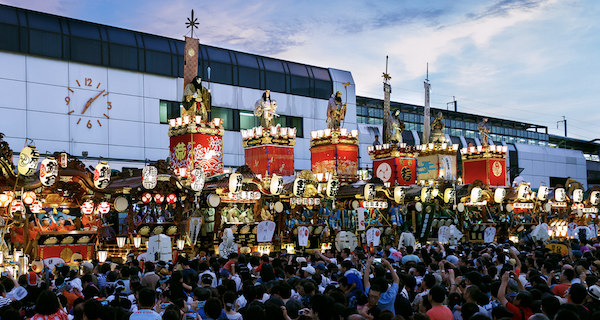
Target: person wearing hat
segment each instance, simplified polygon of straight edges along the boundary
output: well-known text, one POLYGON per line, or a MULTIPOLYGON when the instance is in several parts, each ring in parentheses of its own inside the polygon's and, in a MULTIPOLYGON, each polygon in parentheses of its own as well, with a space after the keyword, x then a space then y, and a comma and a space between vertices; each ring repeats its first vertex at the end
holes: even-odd
POLYGON ((322 276, 322 281, 321 285, 325 288, 332 282, 330 278, 326 275, 327 269, 327 268, 325 265, 325 264, 320 263, 315 266, 315 274, 318 274, 322 276))
POLYGON ((75 230, 75 227, 71 217, 68 217, 68 219, 66 219, 64 214, 60 213, 57 217, 58 222, 55 220, 53 216, 51 216, 53 222, 56 226, 56 231, 71 231, 75 230), (69 224, 65 224, 68 220, 69 224))
POLYGON ((305 266, 307 267, 302 267, 301 269, 303 272, 303 277, 301 278, 309 278, 313 276, 316 272, 315 268, 311 266, 305 266))

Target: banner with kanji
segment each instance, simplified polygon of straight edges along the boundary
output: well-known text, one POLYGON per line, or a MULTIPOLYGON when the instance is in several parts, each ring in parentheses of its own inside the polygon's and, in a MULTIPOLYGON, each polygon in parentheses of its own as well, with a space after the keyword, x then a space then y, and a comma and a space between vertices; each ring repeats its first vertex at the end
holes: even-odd
POLYGON ((311 148, 311 157, 312 171, 315 173, 335 172, 337 167, 337 175, 356 175, 358 168, 358 146, 354 145, 340 144, 332 144, 330 145, 315 146, 311 148))
POLYGON ((276 174, 283 176, 294 175, 294 146, 262 145, 259 146, 249 147, 245 148, 245 163, 251 168, 254 173, 264 175, 265 173, 269 175, 276 174))
POLYGON ((373 161, 373 170, 376 176, 384 182, 389 182, 393 185, 396 184, 406 186, 411 185, 416 183, 417 174, 416 173, 416 166, 417 160, 413 158, 404 158, 396 157, 394 158, 390 158, 378 159, 373 161))
POLYGON ((188 173, 195 168, 201 168, 204 172, 206 176, 211 176, 223 173, 223 143, 222 136, 217 135, 199 134, 190 133, 179 136, 170 137, 170 159, 172 168, 177 169, 186 168, 188 173))
POLYGON ((441 178, 447 180, 456 180, 457 176, 456 157, 455 155, 439 154, 433 154, 435 155, 419 156, 417 161, 417 180, 427 180, 441 178))
POLYGON ((94 244, 88 244, 76 245, 70 244, 72 245, 39 245, 39 255, 41 259, 44 259, 57 257, 62 259, 66 262, 70 262, 71 258, 74 253, 78 253, 82 255, 82 260, 90 260, 94 258, 94 244))

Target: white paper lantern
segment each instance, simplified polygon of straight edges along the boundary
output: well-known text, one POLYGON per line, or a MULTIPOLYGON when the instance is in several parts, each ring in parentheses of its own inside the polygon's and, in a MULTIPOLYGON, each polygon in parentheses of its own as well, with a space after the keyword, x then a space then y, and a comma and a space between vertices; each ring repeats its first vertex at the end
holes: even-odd
POLYGON ((374 199, 376 195, 376 189, 374 184, 368 183, 364 186, 364 198, 369 201, 374 199))
POLYGON ((196 191, 200 191, 203 189, 205 182, 205 176, 204 172, 200 169, 196 168, 198 169, 193 169, 191 173, 191 186, 192 190, 196 191))
POLYGON ((237 173, 232 173, 229 178, 229 190, 230 192, 235 194, 241 192, 242 189, 243 177, 241 174, 237 173))
POLYGON ((502 203, 504 200, 506 196, 506 189, 504 188, 498 188, 495 190, 494 197, 494 201, 497 203, 502 203))
POLYGON ((165 198, 165 196, 161 194, 158 193, 154 195, 154 201, 159 204, 164 202, 165 198))
POLYGON ((142 194, 142 198, 141 199, 143 203, 147 203, 146 204, 151 202, 153 198, 151 194, 147 192, 146 192, 142 194))
POLYGON ((30 145, 23 148, 19 156, 18 167, 18 173, 24 176, 29 176, 33 175, 36 171, 39 160, 39 153, 35 146, 30 145))
POLYGON ((339 190, 339 181, 335 179, 331 179, 327 181, 326 193, 327 197, 331 198, 335 198, 338 194, 339 190))
POLYGON ((110 166, 106 163, 108 162, 100 162, 96 167, 94 173, 94 184, 97 189, 104 189, 109 185, 111 177, 111 171, 110 166))
POLYGON ((566 197, 566 192, 564 188, 556 188, 554 197, 555 201, 561 202, 565 201, 566 197))
POLYGON ((306 187, 306 180, 298 177, 294 181, 293 190, 293 194, 298 197, 302 197, 305 191, 306 187))
POLYGON ((471 191, 471 202, 480 202, 482 197, 482 189, 478 187, 474 187, 471 191))
POLYGON ((284 186, 284 182, 283 177, 276 174, 274 174, 271 180, 270 187, 270 193, 274 195, 280 195, 283 190, 284 186))
POLYGON ((14 196, 6 192, 0 194, 0 207, 5 207, 9 206, 14 199, 14 196))
POLYGON ((517 193, 517 198, 520 200, 526 200, 530 190, 530 188, 529 184, 523 183, 519 185, 517 193))
POLYGON ((99 205, 98 206, 98 212, 102 214, 106 214, 106 213, 110 212, 110 204, 108 202, 104 201, 102 203, 101 201, 99 205))
POLYGON ((421 190, 421 201, 428 201, 431 199, 432 195, 432 188, 428 187, 423 187, 421 190))
POLYGON ((599 203, 600 205, 600 191, 592 191, 590 195, 590 203, 595 206, 597 206, 599 203))
POLYGON ((18 211, 22 211, 23 209, 23 204, 21 200, 17 199, 16 199, 11 202, 10 212, 13 213, 14 213, 18 211))
POLYGON ((23 203, 27 205, 31 205, 36 199, 36 195, 34 191, 28 191, 23 194, 22 199, 23 203))
POLYGON ((158 172, 156 167, 152 166, 145 166, 142 171, 142 178, 143 176, 142 184, 145 189, 150 190, 155 188, 157 184, 157 180, 158 172))
POLYGON ((51 186, 55 183, 58 176, 58 162, 52 157, 46 157, 41 163, 39 175, 40 175, 40 182, 45 186, 51 186))
POLYGON ((543 201, 547 200, 548 195, 549 191, 549 189, 547 186, 543 185, 541 185, 538 190, 538 200, 543 201))
POLYGON ((207 203, 210 207, 215 208, 219 206, 221 200, 219 195, 212 193, 207 196, 207 203))
POLYGON ((455 197, 455 190, 452 188, 446 188, 444 191, 444 202, 447 203, 453 202, 453 201, 455 197))
POLYGON ((41 212, 42 208, 42 204, 41 202, 36 200, 30 206, 30 210, 31 212, 36 214, 41 212))
POLYGON ((577 203, 579 203, 583 201, 583 190, 581 189, 577 189, 573 190, 573 201, 577 203))
POLYGON ((394 200, 396 203, 400 203, 404 201, 405 197, 405 193, 404 188, 400 187, 401 186, 396 186, 394 189, 394 200))
POLYGON ((85 201, 80 207, 82 213, 85 214, 92 214, 94 210, 94 203, 91 201, 85 201))

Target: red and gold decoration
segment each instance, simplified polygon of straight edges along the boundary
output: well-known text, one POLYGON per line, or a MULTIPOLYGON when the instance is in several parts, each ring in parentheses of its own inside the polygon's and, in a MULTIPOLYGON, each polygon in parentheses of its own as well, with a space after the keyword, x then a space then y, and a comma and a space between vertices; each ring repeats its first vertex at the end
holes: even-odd
POLYGON ((285 176, 294 174, 294 150, 296 134, 297 129, 277 126, 267 128, 259 127, 241 131, 245 152, 245 161, 252 171, 261 174, 269 175, 276 174, 285 176))
POLYGON ((171 166, 180 178, 189 178, 192 170, 199 167, 205 173, 207 177, 223 173, 223 141, 224 129, 222 125, 221 119, 217 118, 207 124, 198 119, 198 123, 181 118, 173 119, 176 125, 172 125, 169 132, 170 138, 170 154, 171 166))
POLYGON ((462 148, 461 152, 464 184, 468 184, 480 179, 486 184, 492 186, 506 186, 508 182, 508 178, 506 166, 507 146, 490 145, 486 147, 476 147, 462 148))
POLYGON ((416 148, 419 152, 417 166, 417 180, 426 181, 440 179, 451 181, 457 180, 457 169, 456 154, 458 150, 458 144, 436 143, 430 143, 416 146, 416 148))
POLYGON ((379 178, 385 183, 389 183, 392 185, 396 185, 408 186, 416 183, 417 174, 416 167, 416 155, 414 147, 408 146, 404 143, 392 144, 387 143, 368 147, 368 152, 373 162, 373 174, 379 178))
POLYGON ((324 129, 311 132, 311 163, 313 173, 331 173, 337 176, 340 181, 357 181, 358 177, 357 173, 358 167, 358 130, 347 131, 344 127, 340 129, 324 129))

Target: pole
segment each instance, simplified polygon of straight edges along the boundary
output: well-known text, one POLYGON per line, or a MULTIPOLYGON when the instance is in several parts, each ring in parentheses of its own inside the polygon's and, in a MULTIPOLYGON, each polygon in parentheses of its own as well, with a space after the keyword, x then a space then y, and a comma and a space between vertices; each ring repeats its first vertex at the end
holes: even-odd
POLYGON ((430 85, 428 79, 428 63, 427 65, 427 75, 424 84, 425 92, 424 115, 423 140, 421 144, 425 144, 429 143, 430 127, 430 85))
POLYGON ((391 134, 390 115, 390 99, 391 89, 390 80, 391 78, 388 73, 388 56, 386 56, 386 70, 383 75, 384 81, 383 85, 384 93, 384 113, 383 130, 382 139, 383 143, 390 143, 391 134))

